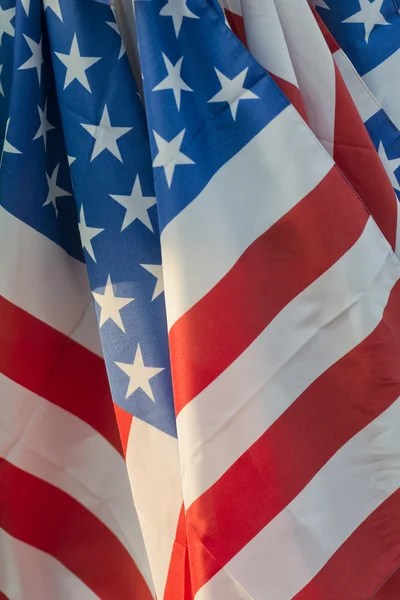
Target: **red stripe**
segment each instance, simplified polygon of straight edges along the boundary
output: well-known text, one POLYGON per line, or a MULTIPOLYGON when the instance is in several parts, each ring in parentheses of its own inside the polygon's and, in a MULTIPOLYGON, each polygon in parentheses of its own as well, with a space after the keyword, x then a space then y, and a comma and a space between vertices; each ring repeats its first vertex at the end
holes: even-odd
POLYGON ((0 600, 9 600, 7 596, 3 593, 0 590, 0 600))
POLYGON ((8 301, 4 298, 0 298, 0 372, 24 387, 82 419, 101 434, 122 454, 122 450, 105 367, 102 359, 72 340, 8 301))
POLYGON ((44 481, 16 467, 4 459, 0 459, 0 526, 12 536, 51 555, 58 560, 81 580, 102 600, 131 600, 135 598, 142 600, 153 600, 144 580, 134 561, 113 533, 89 511, 67 494, 44 481))
POLYGON ((225 8, 224 10, 226 15, 227 20, 233 32, 246 47, 247 43, 245 31, 243 17, 225 8))
POLYGON ((397 213, 397 198, 382 163, 339 71, 335 64, 336 84, 336 99, 334 143, 334 160, 361 198, 384 235, 394 250, 396 243, 397 213))
MULTIPOLYGON (((373 597, 373 600, 399 600, 400 596, 400 556, 399 556, 395 573, 388 578, 373 597)), ((399 497, 400 493, 398 491, 397 496, 396 514, 399 515, 400 513, 399 509, 400 501, 399 497)))
POLYGON ((183 505, 178 520, 176 536, 172 551, 168 574, 163 600, 193 600, 194 596, 191 585, 191 577, 189 557, 186 532, 186 520, 183 505))
POLYGON ((365 225, 368 215, 337 169, 333 168, 317 187, 248 248, 234 266, 211 291, 173 325, 169 335, 171 352, 175 402, 178 412, 226 369, 255 339, 284 307, 289 302, 335 263, 358 239, 365 225))
POLYGON ((285 80, 269 72, 271 77, 280 89, 298 112, 305 122, 308 122, 308 118, 306 112, 301 94, 299 88, 285 80))
POLYGON ((351 600, 369 599, 378 600, 400 600, 400 570, 392 577, 374 594, 381 584, 398 566, 400 562, 400 490, 392 495, 369 516, 346 541, 310 583, 299 593, 295 596, 294 600, 336 600, 340 599, 351 600))
MULTIPOLYGON (((392 291, 382 320, 371 335, 319 377, 285 412, 232 466, 216 483, 190 506, 186 514, 190 559, 193 566, 193 584, 196 591, 200 588, 294 499, 324 465, 343 445, 393 403, 400 395, 400 282, 397 282, 392 291)), ((391 548, 396 557, 400 547, 400 539, 391 548)), ((375 544, 374 536, 370 543, 375 544)))
POLYGON ((131 426, 133 418, 133 415, 120 407, 114 402, 114 407, 116 419, 118 427, 120 438, 125 458, 126 456, 127 448, 131 426))

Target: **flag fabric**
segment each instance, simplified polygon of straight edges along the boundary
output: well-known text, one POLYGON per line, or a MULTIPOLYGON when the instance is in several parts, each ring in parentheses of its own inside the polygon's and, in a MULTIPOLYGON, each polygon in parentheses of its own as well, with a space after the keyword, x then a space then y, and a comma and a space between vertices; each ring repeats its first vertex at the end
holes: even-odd
POLYGON ((314 17, 306 0, 301 0, 295 4, 286 0, 226 0, 225 4, 228 18, 233 27, 239 27, 242 40, 257 59, 268 71, 282 90, 306 120, 313 132, 333 158, 363 200, 371 214, 393 247, 399 253, 397 242, 400 219, 397 192, 399 186, 394 171, 399 161, 390 162, 387 158, 393 151, 393 137, 386 135, 379 125, 375 136, 370 136, 357 109, 358 104, 372 104, 370 111, 381 110, 373 97, 369 95, 359 77, 319 17, 314 17), (356 91, 353 100, 349 89, 356 91))
POLYGON ((182 476, 188 560, 181 573, 189 572, 191 585, 185 596, 206 599, 369 598, 398 564, 396 500, 397 481, 391 488, 374 455, 391 453, 385 422, 396 423, 399 371, 386 344, 396 344, 396 329, 398 260, 337 166, 262 67, 239 42, 216 6, 205 1, 187 2, 136 2, 136 15, 160 225, 170 349, 182 476), (376 393, 383 378, 391 383, 392 400, 376 393), (364 539, 373 536, 367 549, 364 539), (388 267, 390 283, 384 283, 388 267), (384 528, 384 543, 378 528, 384 528))
MULTIPOLYGON (((101 0, 12 0, 0 0, 0 134, 2 141, 0 180, 0 600, 128 599, 147 600, 338 600, 389 600, 400 591, 395 574, 400 556, 399 472, 400 438, 400 266, 397 249, 396 106, 385 98, 394 88, 373 96, 357 58, 338 36, 334 24, 340 16, 362 32, 355 0, 334 13, 333 0, 314 2, 319 16, 304 2, 244 0, 221 7, 216 0, 137 0, 134 8, 141 62, 132 68, 143 75, 144 98, 140 95, 113 10, 101 0), (350 57, 352 63, 322 23, 321 16, 350 57)), ((387 0, 373 0, 370 7, 362 2, 369 45, 375 33, 397 23, 387 0)))
POLYGON ((396 99, 400 92, 400 82, 398 76, 400 65, 400 6, 397 0, 352 0, 348 2, 341 0, 327 0, 323 3, 313 0, 316 7, 327 26, 360 75, 367 86, 386 112, 395 126, 400 129, 400 109, 396 99))
MULTIPOLYGON (((1 9, 3 65, 7 68, 4 91, 7 131, 3 148, 0 182, 1 307, 0 480, 0 592, 8 598, 150 599, 154 590, 140 524, 134 507, 99 339, 92 298, 97 305, 106 360, 110 354, 107 338, 115 345, 115 360, 125 364, 142 355, 146 366, 150 360, 144 318, 136 329, 143 345, 126 349, 118 333, 131 335, 132 321, 160 287, 157 276, 157 246, 148 248, 139 258, 139 241, 120 259, 118 274, 112 267, 127 241, 120 232, 123 226, 138 240, 146 229, 155 229, 145 208, 154 205, 151 179, 143 166, 148 160, 143 142, 144 121, 134 102, 139 103, 111 8, 90 1, 45 3, 34 0, 1 9), (99 122, 106 123, 100 141, 95 140, 99 122), (128 269, 143 270, 142 283, 138 272, 127 274, 128 269), (94 296, 87 282, 88 269, 94 296), (107 103, 106 90, 113 96, 107 103), (82 184, 82 173, 89 174, 82 184)), ((117 365, 121 397, 127 391, 127 377, 117 365)), ((161 299, 153 317, 154 327, 163 327, 161 299)), ((159 336, 156 351, 166 351, 159 336)), ((115 398, 114 378, 110 376, 115 398)))
MULTIPOLYGON (((174 407, 173 403, 158 221, 148 137, 143 106, 133 79, 119 30, 109 7, 91 6, 91 0, 74 0, 65 7, 63 22, 48 18, 50 44, 53 50, 55 79, 68 155, 73 158, 70 168, 79 218, 79 229, 99 324, 102 346, 135 503, 157 594, 161 598, 182 502, 174 407), (79 53, 83 58, 69 59, 73 52, 79 53)), ((139 566, 145 572, 142 559, 139 566)))
MULTIPOLYGON (((336 64, 344 79, 387 173, 398 200, 400 200, 400 112, 395 99, 398 95, 399 78, 396 74, 400 67, 400 11, 397 0, 375 0, 371 3, 357 0, 349 3, 311 0, 325 26, 324 30, 336 64)), ((397 219, 397 230, 400 225, 397 219)))

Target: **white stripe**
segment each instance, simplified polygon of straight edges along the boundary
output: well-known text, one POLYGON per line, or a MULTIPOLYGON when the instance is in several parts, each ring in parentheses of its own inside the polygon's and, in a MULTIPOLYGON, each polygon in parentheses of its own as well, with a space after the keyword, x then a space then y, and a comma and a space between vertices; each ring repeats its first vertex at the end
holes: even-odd
POLYGON ((343 51, 341 49, 334 52, 333 57, 353 100, 364 123, 382 109, 382 108, 365 84, 343 51))
POLYGON ((98 329, 93 330, 94 320, 89 328, 85 318, 80 332, 80 321, 93 302, 89 288, 86 267, 83 263, 71 257, 58 245, 0 207, 0 293, 9 301, 61 332, 76 338, 83 345, 97 354, 101 354, 98 329))
POLYGON ((244 25, 245 29, 247 45, 251 53, 262 66, 272 74, 277 76, 299 88, 285 37, 274 2, 265 2, 261 0, 243 0, 242 4, 244 25))
MULTIPOLYGON (((320 570, 353 532, 400 486, 400 399, 340 449, 291 503, 226 565, 225 571, 239 583, 252 598, 270 598, 274 600, 291 600, 320 570)), ((212 600, 226 597, 224 593, 227 576, 222 570, 196 594, 196 600, 212 600)))
POLYGON ((128 441, 126 460, 135 504, 148 555, 157 597, 162 600, 166 583, 182 500, 180 467, 177 440, 154 427, 138 419, 133 418, 128 441))
POLYGON ((400 275, 400 266, 371 218, 363 233, 355 245, 331 268, 288 304, 240 357, 200 394, 182 409, 177 418, 178 436, 182 461, 182 474, 185 503, 187 507, 206 490, 212 486, 223 474, 284 412, 315 379, 370 334, 380 321, 391 289, 400 275))
POLYGON ((10 536, 4 530, 0 529, 0 590, 11 600, 72 600, 98 600, 98 596, 91 591, 83 582, 53 557, 46 553, 10 536))
POLYGON ((399 101, 400 95, 400 49, 393 54, 375 68, 363 76, 364 81, 376 98, 396 127, 400 130, 400 105, 399 101))
POLYGON ((222 166, 195 200, 190 204, 166 226, 161 236, 168 322, 170 326, 214 287, 231 268, 250 244, 276 222, 319 184, 332 167, 333 163, 293 107, 289 106, 277 116, 236 155, 222 166), (225 226, 228 217, 229 227, 225 226))
POLYGON ((4 376, 0 373, 0 455, 16 466, 64 491, 89 510, 114 533, 134 559, 149 585, 151 581, 146 553, 139 524, 133 504, 125 462, 113 446, 86 423, 63 409, 50 403, 4 376))
POLYGON ((322 33, 314 17, 306 0, 294 2, 290 0, 274 0, 290 55, 306 111, 310 128, 330 155, 333 156, 336 101, 336 78, 333 59, 322 33))

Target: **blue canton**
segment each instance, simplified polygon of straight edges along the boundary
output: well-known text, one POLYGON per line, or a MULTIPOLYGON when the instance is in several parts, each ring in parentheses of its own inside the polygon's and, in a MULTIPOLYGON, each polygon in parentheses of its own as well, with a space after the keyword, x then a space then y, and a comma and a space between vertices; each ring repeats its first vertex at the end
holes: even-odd
POLYGON ((317 9, 337 41, 348 56, 361 76, 367 73, 380 64, 400 48, 400 15, 393 0, 373 0, 377 5, 377 15, 381 15, 382 19, 376 18, 376 22, 369 34, 362 22, 351 22, 351 18, 359 12, 361 7, 359 0, 324 0, 329 9, 319 8, 317 2, 317 9))
MULTIPOLYGON (((14 8, 8 0, 1 0, 1 10, 12 10, 15 15, 11 22, 14 29, 13 36, 3 32, 2 43, 5 97, 0 101, 3 136, 7 133, 1 158, 0 203, 6 210, 61 246, 70 254, 79 260, 83 260, 77 224, 76 211, 71 184, 59 110, 52 71, 49 44, 46 30, 42 28, 42 15, 41 2, 32 0, 28 17, 20 1, 14 8), (48 183, 48 177, 51 182, 51 190, 48 183)), ((3 11, 1 22, 0 36, 6 21, 3 11)), ((0 77, 3 82, 3 70, 0 77)))
POLYGON ((172 392, 158 222, 147 131, 144 112, 114 16, 109 6, 92 0, 59 0, 43 11, 41 0, 31 0, 28 14, 17 2, 14 65, 25 67, 14 70, 10 92, 7 140, 17 152, 4 152, 1 179, 1 202, 7 210, 61 246, 75 258, 86 262, 100 329, 102 345, 114 401, 123 409, 172 436, 176 436, 176 424, 172 392), (46 131, 46 146, 43 137, 36 139, 41 117, 46 131), (43 64, 39 55, 40 39, 43 47, 43 64), (50 188, 53 195, 46 205, 50 188), (28 62, 34 53, 36 59, 28 62))
POLYGON ((198 195, 217 171, 284 109, 289 105, 287 100, 264 70, 247 51, 226 24, 223 16, 213 1, 199 0, 153 0, 149 2, 135 2, 135 8, 147 110, 160 222, 162 229, 188 204, 198 195), (241 97, 232 111, 228 102, 219 101, 222 82, 226 88, 237 84, 237 92, 241 97), (180 154, 173 172, 167 172, 160 164, 169 151, 168 142, 171 150, 179 150, 180 154), (166 81, 173 68, 182 81, 180 99, 177 103, 178 89, 174 92, 166 81))
POLYGON ((9 99, 10 95, 15 35, 15 0, 2 0, 0 3, 0 148, 2 147, 6 126, 9 99))

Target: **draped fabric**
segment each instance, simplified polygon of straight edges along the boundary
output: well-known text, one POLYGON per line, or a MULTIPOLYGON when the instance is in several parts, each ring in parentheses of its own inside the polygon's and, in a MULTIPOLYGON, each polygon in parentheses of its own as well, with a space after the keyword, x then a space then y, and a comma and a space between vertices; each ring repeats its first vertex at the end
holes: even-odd
POLYGON ((393 0, 203 0, 117 0, 112 7, 104 0, 0 0, 0 600, 151 600, 392 600, 400 596, 400 314, 399 211, 400 189, 400 9, 393 0))

